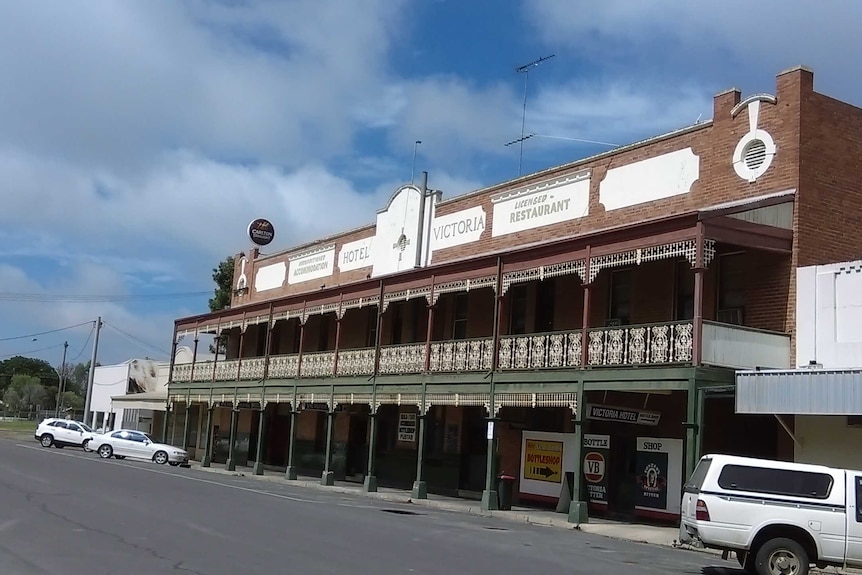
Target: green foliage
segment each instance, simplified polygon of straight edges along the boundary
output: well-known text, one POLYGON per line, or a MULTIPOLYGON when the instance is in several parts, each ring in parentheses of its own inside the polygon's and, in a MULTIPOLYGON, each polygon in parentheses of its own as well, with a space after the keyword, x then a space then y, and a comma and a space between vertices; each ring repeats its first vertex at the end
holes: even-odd
POLYGON ((20 356, 16 356, 6 360, 0 361, 0 392, 4 392, 9 387, 12 378, 16 375, 27 375, 35 377, 44 385, 59 385, 59 378, 53 367, 46 361, 39 359, 20 356))
POLYGON ((3 395, 3 401, 7 411, 11 411, 16 412, 34 409, 38 406, 44 406, 44 402, 47 394, 38 377, 22 374, 16 374, 11 378, 11 382, 3 395))
POLYGON ((62 408, 70 408, 74 410, 79 410, 84 408, 85 402, 84 398, 77 394, 71 391, 67 391, 62 395, 60 403, 62 408))
POLYGON ((232 292, 234 273, 234 256, 229 256, 220 262, 217 267, 213 269, 212 279, 216 284, 213 297, 209 299, 209 307, 212 312, 218 311, 226 308, 230 305, 232 292))

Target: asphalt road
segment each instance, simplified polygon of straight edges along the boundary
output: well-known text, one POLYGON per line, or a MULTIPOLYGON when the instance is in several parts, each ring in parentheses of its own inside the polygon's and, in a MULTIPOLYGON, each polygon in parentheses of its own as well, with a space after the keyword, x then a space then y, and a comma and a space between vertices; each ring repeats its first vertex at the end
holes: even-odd
POLYGON ((356 495, 332 494, 291 485, 132 461, 104 460, 76 449, 41 448, 35 441, 0 440, 0 575, 31 575, 52 573, 131 574, 191 573, 213 575, 280 573, 325 574, 469 574, 522 575, 529 573, 594 574, 598 573, 742 575, 733 563, 700 553, 629 543, 578 532, 388 503, 356 495))

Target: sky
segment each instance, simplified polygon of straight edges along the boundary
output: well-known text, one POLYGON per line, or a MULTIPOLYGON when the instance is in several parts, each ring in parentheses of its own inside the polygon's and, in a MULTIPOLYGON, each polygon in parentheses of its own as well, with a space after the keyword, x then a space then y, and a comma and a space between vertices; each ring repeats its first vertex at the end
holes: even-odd
POLYGON ((521 170, 526 174, 712 118, 712 95, 735 86, 747 94, 774 91, 776 73, 803 64, 815 71, 815 90, 862 106, 862 70, 852 61, 862 50, 857 24, 862 18, 862 1, 832 0, 816 3, 780 0, 683 2, 666 0, 459 0, 196 0, 20 2, 0 0, 0 360, 19 353, 60 365, 65 341, 68 361, 86 361, 92 352, 94 319, 103 317, 97 359, 103 366, 141 357, 168 360, 174 319, 208 311, 212 270, 222 258, 250 248, 245 229, 252 219, 265 216, 277 230, 270 252, 371 222, 397 187, 410 181, 416 151, 415 173, 429 171, 429 185, 449 198, 518 176, 520 147, 504 145, 526 133, 521 170), (525 76, 515 68, 553 54, 529 72, 524 115, 525 76))

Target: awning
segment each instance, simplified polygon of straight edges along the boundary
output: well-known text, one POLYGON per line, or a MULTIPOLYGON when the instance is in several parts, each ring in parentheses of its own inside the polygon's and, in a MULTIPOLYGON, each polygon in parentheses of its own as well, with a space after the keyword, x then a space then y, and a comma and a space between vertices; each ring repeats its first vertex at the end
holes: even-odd
POLYGON ((158 391, 117 396, 111 398, 112 408, 117 409, 138 409, 158 411, 166 411, 167 397, 167 392, 158 391))
POLYGON ((736 414, 841 415, 862 415, 862 369, 822 369, 801 368, 792 370, 737 371, 736 376, 736 414))

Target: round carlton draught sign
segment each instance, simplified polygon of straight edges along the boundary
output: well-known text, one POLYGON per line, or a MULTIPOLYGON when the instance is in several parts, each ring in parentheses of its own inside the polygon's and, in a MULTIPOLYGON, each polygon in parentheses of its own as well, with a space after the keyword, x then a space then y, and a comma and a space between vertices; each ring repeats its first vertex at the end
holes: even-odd
POLYGON ((591 483, 599 483, 603 480, 605 472, 605 458, 601 453, 595 452, 588 452, 584 458, 584 474, 587 481, 591 483))
POLYGON ((258 218, 251 222, 248 227, 248 235, 252 242, 260 246, 265 246, 271 243, 274 238, 274 228, 271 222, 262 218, 258 218))

